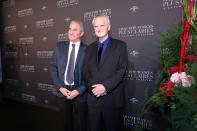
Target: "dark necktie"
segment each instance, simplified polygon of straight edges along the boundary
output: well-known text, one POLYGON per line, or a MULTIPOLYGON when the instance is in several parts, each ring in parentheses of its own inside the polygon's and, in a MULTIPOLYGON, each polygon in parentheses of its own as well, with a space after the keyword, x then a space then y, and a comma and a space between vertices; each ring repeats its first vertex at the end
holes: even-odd
POLYGON ((103 49, 103 44, 101 43, 98 53, 98 62, 100 63, 102 51, 103 49))
POLYGON ((74 66, 75 52, 75 44, 72 44, 72 50, 70 56, 70 58, 67 71, 67 76, 66 81, 70 84, 72 84, 74 80, 74 66))

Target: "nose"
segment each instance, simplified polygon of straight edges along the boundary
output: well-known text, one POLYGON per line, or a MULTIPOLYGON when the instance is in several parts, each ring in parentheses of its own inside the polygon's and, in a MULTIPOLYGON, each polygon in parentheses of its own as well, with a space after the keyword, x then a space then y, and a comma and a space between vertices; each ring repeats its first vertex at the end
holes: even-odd
POLYGON ((73 30, 70 29, 68 33, 71 34, 73 34, 73 30))
POLYGON ((99 31, 100 31, 100 29, 102 28, 98 27, 94 30, 99 31))

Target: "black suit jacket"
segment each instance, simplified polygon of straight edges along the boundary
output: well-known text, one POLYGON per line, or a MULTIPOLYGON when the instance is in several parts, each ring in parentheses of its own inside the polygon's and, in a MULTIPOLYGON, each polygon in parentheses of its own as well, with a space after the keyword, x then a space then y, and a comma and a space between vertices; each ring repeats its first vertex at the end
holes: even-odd
MULTIPOLYGON (((66 42, 61 42, 57 43, 52 59, 50 67, 51 67, 51 75, 56 88, 53 93, 57 96, 59 97, 63 97, 63 96, 59 90, 59 88, 64 87, 65 87, 64 78, 68 57, 69 41, 64 41, 66 42)), ((80 43, 80 47, 79 48, 77 57, 75 65, 74 74, 74 79, 75 89, 81 94, 75 99, 81 101, 86 101, 87 96, 86 89, 84 82, 82 78, 82 68, 85 54, 85 50, 87 46, 82 43, 80 43)))
POLYGON ((124 92, 122 83, 123 81, 123 77, 126 71, 128 60, 126 43, 120 40, 110 38, 110 40, 104 53, 103 59, 99 65, 98 60, 98 50, 97 52, 98 41, 96 41, 87 47, 83 68, 83 75, 85 82, 86 85, 89 91, 88 98, 88 105, 91 106, 95 106, 95 108, 99 101, 100 104, 101 102, 103 106, 107 107, 118 108, 123 106, 123 100, 124 92), (107 95, 97 98, 91 93, 92 88, 91 86, 95 84, 103 84, 106 89, 107 93, 107 95))

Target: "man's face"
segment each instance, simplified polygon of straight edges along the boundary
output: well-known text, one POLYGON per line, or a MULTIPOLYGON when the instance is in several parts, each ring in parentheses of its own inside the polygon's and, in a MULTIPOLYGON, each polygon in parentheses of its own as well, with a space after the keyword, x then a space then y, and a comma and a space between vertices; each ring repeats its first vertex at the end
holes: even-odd
POLYGON ((83 35, 85 33, 80 30, 80 25, 77 23, 74 22, 70 24, 68 32, 68 36, 69 40, 73 42, 74 43, 75 43, 81 40, 81 38, 83 35))
POLYGON ((104 37, 108 36, 108 32, 110 29, 110 25, 108 24, 107 23, 105 18, 103 17, 99 17, 95 19, 93 23, 95 33, 97 37, 102 38, 106 38, 104 37))

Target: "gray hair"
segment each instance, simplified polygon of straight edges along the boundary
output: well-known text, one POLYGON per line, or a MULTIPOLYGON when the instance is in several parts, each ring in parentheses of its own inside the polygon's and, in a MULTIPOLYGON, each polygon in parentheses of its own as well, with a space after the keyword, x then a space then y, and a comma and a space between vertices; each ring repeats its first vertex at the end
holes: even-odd
POLYGON ((109 16, 101 14, 100 14, 95 17, 94 18, 92 21, 93 26, 94 24, 95 19, 96 19, 100 17, 104 17, 106 21, 106 22, 109 26, 110 24, 109 16))
POLYGON ((76 23, 80 25, 80 28, 81 32, 85 32, 84 31, 83 23, 81 21, 77 21, 73 20, 70 22, 70 26, 72 23, 76 23))

